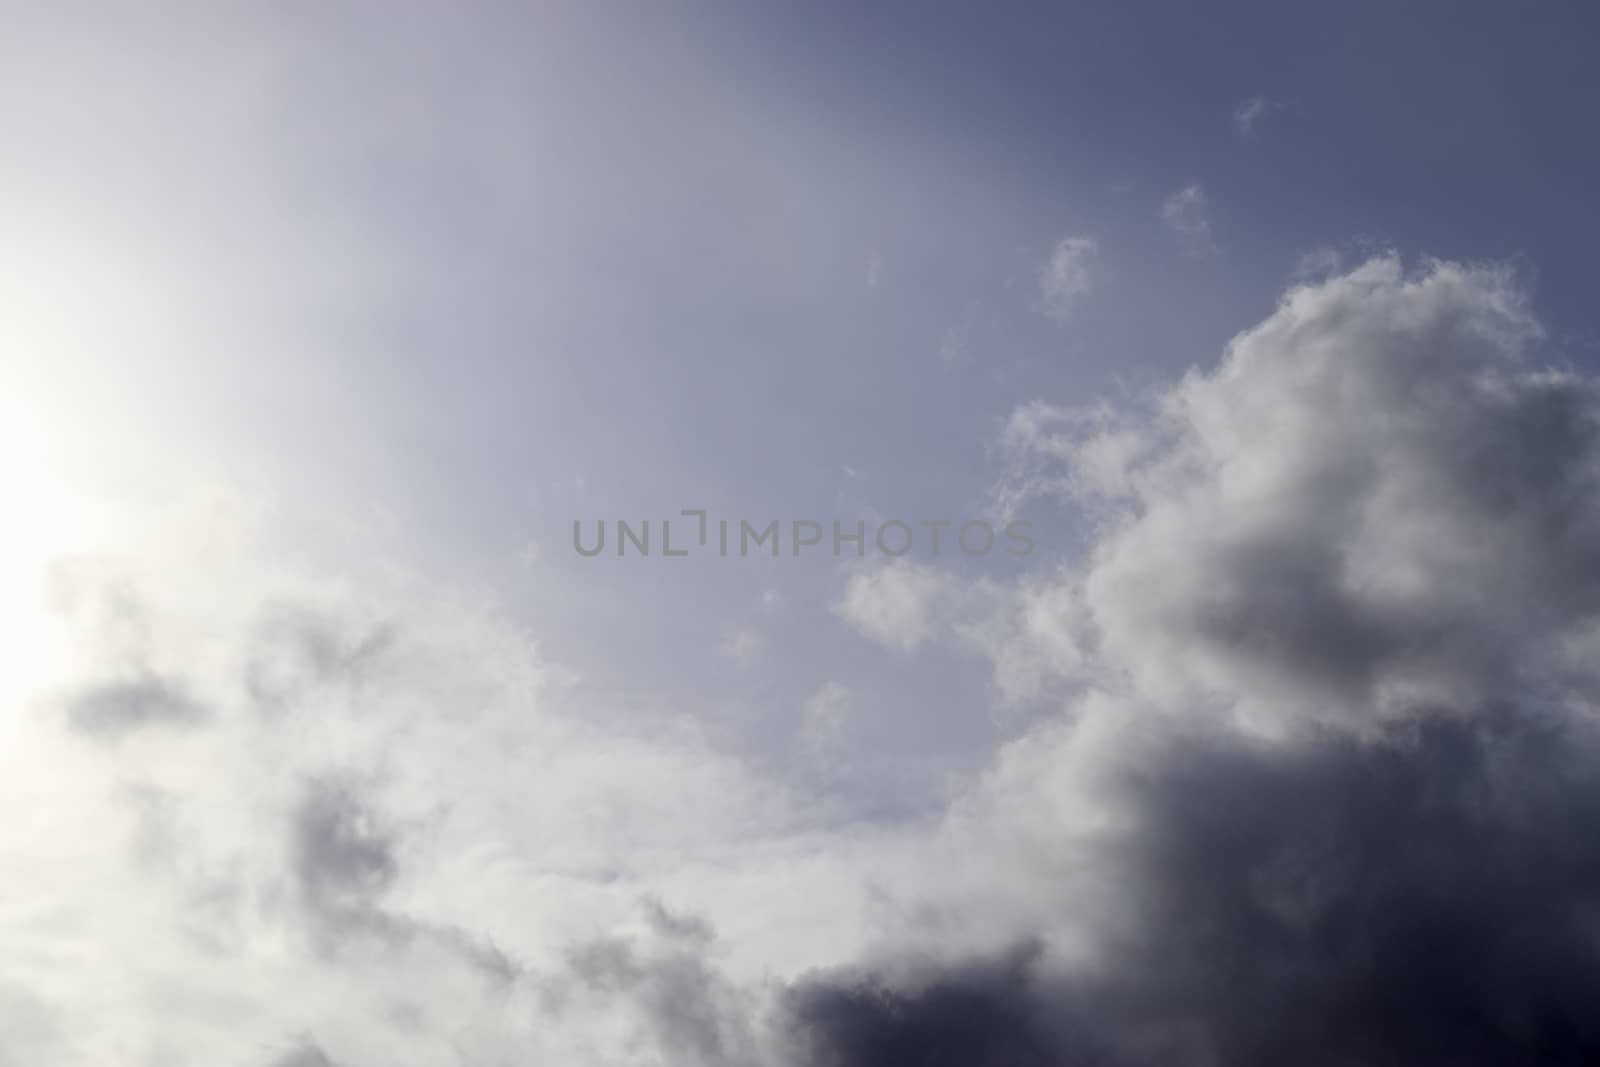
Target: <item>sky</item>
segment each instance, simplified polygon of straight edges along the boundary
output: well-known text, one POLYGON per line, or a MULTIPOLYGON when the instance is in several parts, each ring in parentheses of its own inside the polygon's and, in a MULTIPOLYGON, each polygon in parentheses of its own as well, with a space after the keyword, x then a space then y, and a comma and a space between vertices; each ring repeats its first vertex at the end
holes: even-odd
POLYGON ((0 5, 0 805, 0 1004, 0 1065, 787 1067, 1571 1063, 1597 1058, 1594 816, 1600 797, 1594 644, 1600 637, 1600 322, 1591 299, 1600 15, 1585 4, 642 4, 0 5), (779 527, 778 550, 716 552, 717 522, 779 527), (650 551, 619 552, 621 522, 653 532, 650 551))

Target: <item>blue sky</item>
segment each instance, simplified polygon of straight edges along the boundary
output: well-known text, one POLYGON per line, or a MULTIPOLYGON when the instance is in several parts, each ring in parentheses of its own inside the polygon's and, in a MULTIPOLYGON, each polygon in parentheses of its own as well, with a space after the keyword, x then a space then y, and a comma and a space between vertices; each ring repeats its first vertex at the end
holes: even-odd
MULTIPOLYGON (((1471 704, 1491 683, 1460 665, 1510 637, 1432 584, 1479 579, 1538 634, 1579 643, 1587 608, 1548 623, 1545 573, 1503 575, 1462 529, 1486 522, 1504 554, 1559 558, 1574 540, 1539 526, 1544 475, 1590 446, 1510 364, 1512 351, 1587 383, 1600 352, 1589 250, 1600 243, 1598 10, 1557 4, 743 4, 336 5, 319 10, 0 5, 0 412, 17 519, 6 548, 15 750, 78 786, 24 781, 90 839, 120 848, 132 788, 199 842, 174 894, 251 871, 238 896, 302 893, 312 941, 349 927, 411 931, 405 973, 465 945, 556 957, 565 927, 611 931, 634 898, 659 899, 735 932, 731 983, 837 963, 945 921, 959 945, 987 946, 1035 920, 1049 891, 1008 854, 1004 886, 956 883, 935 903, 913 892, 976 835, 1007 849, 1038 829, 1009 806, 1023 795, 1066 827, 1100 801, 1051 791, 1120 741, 1061 738, 1104 705, 1170 709, 1174 692, 1275 737, 1287 702, 1382 718, 1400 693, 1471 704), (996 519, 1011 492, 1038 547, 1028 558, 583 559, 572 549, 572 522, 674 518, 690 507, 735 520, 996 519), (284 823, 362 851, 363 803, 401 829, 373 894, 229 843, 284 823), (1469 483, 1449 455, 1517 463, 1527 447, 1527 528, 1446 494, 1402 515, 1393 500, 1469 483), (1429 613, 1472 623, 1355 686, 1319 688, 1429 613), (1322 605, 1308 544, 1416 605, 1322 605), (1304 614, 1344 655, 1320 674, 1297 659, 1296 626, 1260 588, 1306 581, 1304 614), (299 733, 240 718, 279 686, 326 717, 299 733), (1499 382, 1533 413, 1508 429, 1492 402, 1452 391, 1460 369, 1499 382), (1345 487, 1382 468, 1362 512, 1392 517, 1387 539, 1346 527, 1345 487), (211 707, 219 740, 196 728, 169 750, 144 727, 211 707), (562 881, 539 917, 463 918, 562 881), (574 808, 576 830, 500 818, 522 801, 574 808), (125 710, 129 740, 71 739, 109 707, 125 710), (788 864, 819 910, 773 889, 788 864), (238 826, 195 814, 224 795, 238 826), (416 856, 461 878, 411 876, 416 856), (1353 424, 1392 451, 1368 456, 1353 424), (991 888, 1007 904, 972 919, 991 888), (1268 579, 1241 577, 1253 550, 1268 579)), ((326 1022, 310 999, 286 998, 261 1049, 322 1048, 339 1064, 398 1053, 358 1025, 326 1022)), ((0 972, 0 1014, 38 1010, 62 1034, 94 1001, 20 965, 0 972)), ((127 1022, 58 1046, 59 1062, 157 1062, 167 1039, 127 1022)), ((33 855, 23 840, 0 859, 44 869, 69 896, 99 869, 33 855)), ((215 1051, 228 1011, 194 1011, 192 1048, 215 1051)), ((258 991, 300 973, 259 960, 258 991)), ((0 920, 1 946, 37 932, 0 920)), ((133 919, 106 943, 140 945, 133 919)))

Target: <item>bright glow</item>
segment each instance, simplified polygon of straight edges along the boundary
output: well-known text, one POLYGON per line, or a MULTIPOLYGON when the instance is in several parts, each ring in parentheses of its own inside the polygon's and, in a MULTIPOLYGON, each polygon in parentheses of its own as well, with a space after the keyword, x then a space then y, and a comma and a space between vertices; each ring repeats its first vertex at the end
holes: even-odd
POLYGON ((0 651, 0 700, 10 707, 46 678, 60 651, 48 603, 50 567, 58 559, 87 547, 92 529, 90 507, 52 473, 47 447, 34 434, 20 433, 16 412, 5 412, 6 427, 0 431, 0 490, 6 500, 0 524, 0 651))

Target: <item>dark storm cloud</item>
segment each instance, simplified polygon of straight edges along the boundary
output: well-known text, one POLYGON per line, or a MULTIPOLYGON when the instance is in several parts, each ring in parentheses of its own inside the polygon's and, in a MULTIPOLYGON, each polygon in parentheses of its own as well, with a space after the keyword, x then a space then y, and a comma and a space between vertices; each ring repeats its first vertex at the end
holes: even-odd
POLYGON ((1125 872, 1135 918, 1106 986, 1113 1013, 1133 1022, 1173 1020, 1201 1035, 1195 1050, 1236 1065, 1279 1062, 1401 1064, 1593 1062, 1600 1053, 1600 1018, 1588 1008, 1600 999, 1600 840, 1590 831, 1600 814, 1600 744, 1593 727, 1516 708, 1465 718, 1440 713, 1393 727, 1377 742, 1335 736, 1288 750, 1227 742, 1186 746, 1170 763, 1143 773, 1133 803, 1142 825, 1112 861, 1125 872))
POLYGON ((943 968, 912 978, 817 975, 788 994, 787 1011, 797 1067, 1157 1065, 1336 1065, 1579 1064, 1600 1057, 1600 838, 1600 738, 1591 725, 1572 725, 1529 711, 1502 711, 1479 721, 1432 714, 1369 742, 1334 735, 1292 750, 1217 738, 1187 743, 1122 785, 1135 824, 1096 857, 1124 897, 1115 912, 1101 917, 1105 960, 1094 967, 1056 972, 1035 956, 943 968))
POLYGON ((1081 1032, 1067 1022, 1075 1006, 1041 985, 1037 969, 1037 952, 1030 946, 994 960, 982 959, 895 982, 872 974, 847 974, 809 979, 789 992, 785 1004, 791 1062, 809 1067, 859 1067, 914 1063, 923 1067, 1047 1067, 1068 1062, 1092 1063, 1081 1032))

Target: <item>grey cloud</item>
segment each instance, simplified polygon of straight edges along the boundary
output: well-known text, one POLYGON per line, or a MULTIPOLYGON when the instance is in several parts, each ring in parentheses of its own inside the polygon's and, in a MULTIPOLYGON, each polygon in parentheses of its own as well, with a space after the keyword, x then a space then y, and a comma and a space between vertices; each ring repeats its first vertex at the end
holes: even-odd
POLYGON ((525 977, 528 971, 524 963, 489 940, 479 938, 468 931, 455 927, 409 921, 406 925, 417 935, 429 939, 457 957, 495 987, 503 989, 525 977))
POLYGON ((315 1043, 305 1042, 281 1056, 270 1061, 267 1067, 340 1067, 337 1063, 333 1060, 315 1043))
POLYGON ((1035 947, 1029 946, 993 960, 981 959, 896 982, 870 973, 848 972, 808 978, 787 992, 784 999, 786 1056, 798 1067, 886 1067, 910 1063, 925 1067, 1053 1067, 1073 1062, 1094 1063, 1068 1019, 1070 1008, 1041 983, 1035 947))
POLYGON ((646 916, 653 930, 661 937, 696 944, 708 944, 715 940, 715 932, 709 923, 701 917, 690 914, 683 914, 670 910, 658 899, 651 897, 643 901, 646 916))
POLYGON ((1519 708, 1478 721, 1436 713, 1367 742, 1333 734, 1291 750, 1220 735, 1185 737, 1120 783, 1132 824, 1089 856, 1116 891, 1117 904, 1098 913, 1101 963, 1066 969, 1034 954, 939 967, 906 976, 817 975, 790 992, 785 1008, 799 1067, 890 1067, 897 1064, 1192 1065, 1356 1064, 1403 1067, 1475 1063, 1560 1064, 1593 1062, 1600 1053, 1600 1025, 1590 1007, 1600 995, 1599 841, 1590 830, 1600 813, 1600 738, 1591 725, 1562 724, 1519 708))
POLYGON ((60 1061, 70 1042, 69 1031, 55 1009, 34 993, 7 982, 0 982, 0 1067, 38 1067, 43 1064, 60 1061))
POLYGON ((156 621, 145 598, 129 578, 106 565, 82 560, 57 565, 52 572, 53 604, 85 650, 99 665, 100 679, 77 689, 65 697, 63 707, 67 726, 79 734, 113 740, 149 727, 190 727, 208 720, 211 711, 191 693, 188 683, 157 666, 153 638, 156 621))
POLYGON ((68 725, 79 733, 104 738, 114 739, 146 727, 157 726, 191 726, 206 720, 207 712, 204 706, 187 694, 180 683, 154 674, 101 683, 81 690, 68 699, 65 710, 68 725))
POLYGON ((340 681, 358 681, 379 657, 391 648, 397 635, 389 625, 360 626, 333 613, 298 604, 278 603, 263 613, 256 626, 245 666, 245 686, 253 701, 263 710, 276 711, 317 686, 340 681))
POLYGON ((310 782, 291 819, 291 863, 302 901, 323 931, 336 935, 350 930, 381 930, 389 926, 376 905, 398 875, 393 834, 379 819, 348 780, 323 779, 310 782))
POLYGON ((363 795, 360 783, 349 777, 325 777, 308 782, 290 820, 290 859, 293 877, 311 932, 324 951, 333 952, 349 937, 372 937, 395 949, 423 943, 456 959, 495 988, 510 986, 526 974, 526 965, 483 936, 456 926, 421 920, 385 907, 382 900, 400 878, 398 832, 363 795))
MULTIPOLYGON (((590 993, 627 1003, 638 1030, 636 1041, 653 1050, 668 1063, 694 1064, 698 1067, 741 1067, 754 1061, 756 1045, 754 1026, 756 998, 728 981, 704 955, 705 938, 683 938, 680 931, 668 930, 664 945, 648 947, 620 938, 601 939, 578 947, 568 957, 568 977, 590 993)), ((558 1006, 562 1001, 559 992, 552 1003, 558 1006)))

